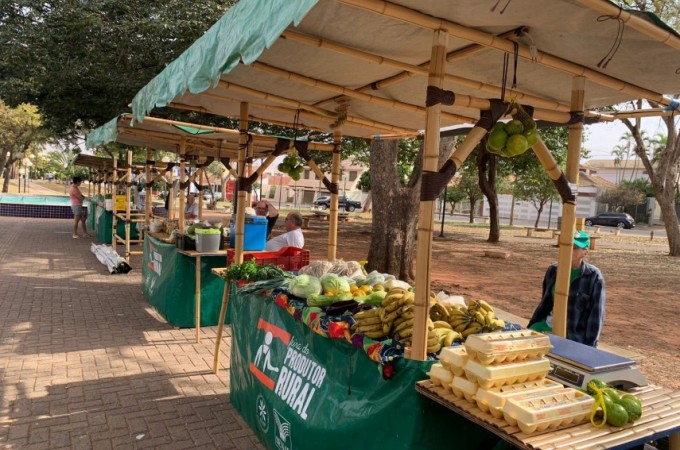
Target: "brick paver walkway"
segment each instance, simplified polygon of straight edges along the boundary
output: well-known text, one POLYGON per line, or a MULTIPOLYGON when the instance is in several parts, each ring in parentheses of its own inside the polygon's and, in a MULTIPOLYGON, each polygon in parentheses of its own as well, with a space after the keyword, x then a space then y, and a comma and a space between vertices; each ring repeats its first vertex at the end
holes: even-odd
MULTIPOLYGON (((142 297, 140 269, 124 275, 110 275, 90 251, 91 239, 72 239, 70 220, 0 217, 0 449, 102 449, 118 448, 207 449, 259 449, 263 448, 229 401, 229 335, 224 339, 221 361, 224 368, 216 376, 211 372, 216 331, 215 327, 204 328, 202 341, 197 345, 193 329, 174 329, 160 318, 142 297)), ((139 268, 141 257, 131 261, 135 269, 139 268)))

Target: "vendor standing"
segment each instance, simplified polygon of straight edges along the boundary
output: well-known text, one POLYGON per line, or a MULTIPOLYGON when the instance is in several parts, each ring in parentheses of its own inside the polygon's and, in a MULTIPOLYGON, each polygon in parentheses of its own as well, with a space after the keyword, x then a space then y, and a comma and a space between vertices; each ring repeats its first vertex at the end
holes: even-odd
POLYGON ((303 219, 299 213, 293 212, 287 215, 284 223, 286 228, 287 232, 272 239, 267 242, 265 250, 268 251, 277 251, 288 246, 300 248, 304 248, 304 236, 301 229, 303 223, 303 219))
POLYGON ((257 216, 263 217, 267 217, 267 232, 266 239, 270 239, 272 230, 279 217, 279 212, 268 200, 262 200, 255 203, 254 208, 257 216))
MULTIPOLYGON (((590 247, 590 238, 588 234, 582 231, 576 231, 574 239, 567 310, 567 322, 566 327, 567 339, 591 346, 596 347, 601 333, 604 320, 606 297, 604 279, 599 269, 593 265, 584 261, 590 247)), ((528 327, 538 332, 552 332, 553 326, 553 314, 554 298, 557 270, 557 264, 553 264, 547 270, 543 283, 542 298, 529 323, 528 327)))
POLYGON ((187 196, 184 215, 185 219, 192 220, 197 219, 199 214, 198 205, 196 202, 196 194, 192 193, 187 196))

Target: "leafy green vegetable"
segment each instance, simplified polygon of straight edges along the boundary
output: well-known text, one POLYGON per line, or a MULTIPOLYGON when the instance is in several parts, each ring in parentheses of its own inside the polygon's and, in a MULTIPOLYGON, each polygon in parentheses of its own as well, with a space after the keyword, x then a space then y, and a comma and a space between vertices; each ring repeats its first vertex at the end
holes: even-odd
POLYGON ((347 280, 338 276, 335 274, 325 274, 321 279, 322 288, 324 293, 331 295, 343 293, 348 293, 350 290, 350 286, 347 280))
POLYGON ((290 282, 289 291, 295 296, 303 298, 308 298, 312 295, 321 293, 321 283, 319 279, 310 275, 303 274, 296 277, 290 282))
POLYGON ((293 277, 290 273, 285 271, 279 267, 274 265, 269 265, 259 266, 255 260, 250 260, 240 264, 231 264, 227 269, 224 278, 229 281, 242 280, 257 281, 277 279, 287 279, 293 277))

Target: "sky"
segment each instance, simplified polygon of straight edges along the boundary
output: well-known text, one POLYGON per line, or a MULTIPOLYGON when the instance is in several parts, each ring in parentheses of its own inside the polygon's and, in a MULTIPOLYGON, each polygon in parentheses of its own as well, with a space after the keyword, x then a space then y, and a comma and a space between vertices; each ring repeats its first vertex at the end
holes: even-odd
MULTIPOLYGON (((587 139, 584 144, 584 148, 591 150, 589 159, 615 159, 611 153, 612 149, 620 143, 621 137, 629 130, 621 123, 620 119, 613 122, 588 125, 586 128, 587 139)), ((642 127, 650 137, 660 133, 666 134, 667 130, 664 124, 657 118, 644 118, 642 121, 642 127)))

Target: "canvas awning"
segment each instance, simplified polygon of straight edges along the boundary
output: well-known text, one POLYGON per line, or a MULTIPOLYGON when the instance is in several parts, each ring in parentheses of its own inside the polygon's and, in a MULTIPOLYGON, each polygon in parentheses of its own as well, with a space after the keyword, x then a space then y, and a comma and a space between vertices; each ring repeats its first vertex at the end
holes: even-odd
POLYGON ((570 109, 570 85, 573 75, 585 75, 585 110, 643 98, 670 104, 662 95, 680 93, 679 57, 680 39, 671 31, 645 19, 647 15, 634 18, 654 31, 656 36, 606 14, 594 7, 621 9, 604 0, 544 0, 539 9, 533 0, 502 2, 494 9, 494 3, 475 0, 404 0, 389 2, 374 0, 244 0, 235 5, 225 16, 136 95, 131 106, 138 122, 155 107, 168 106, 198 110, 238 119, 240 102, 248 102, 251 120, 298 125, 305 128, 330 131, 341 122, 344 135, 363 136, 418 133, 425 125, 424 100, 433 29, 441 28, 449 33, 444 88, 456 94, 456 104, 442 107, 442 127, 476 121, 486 99, 499 98, 505 80, 507 97, 537 107, 536 118, 566 123, 570 109), (504 55, 510 56, 504 78, 504 55), (515 70, 515 44, 518 51, 515 70))

